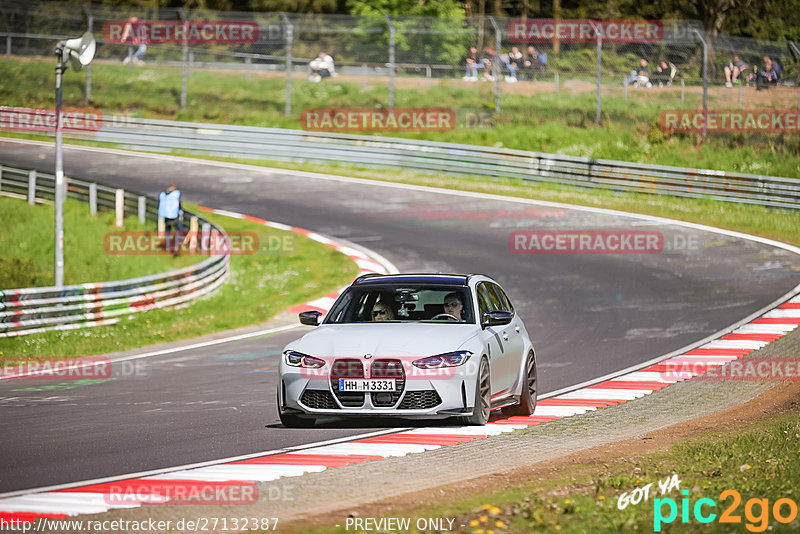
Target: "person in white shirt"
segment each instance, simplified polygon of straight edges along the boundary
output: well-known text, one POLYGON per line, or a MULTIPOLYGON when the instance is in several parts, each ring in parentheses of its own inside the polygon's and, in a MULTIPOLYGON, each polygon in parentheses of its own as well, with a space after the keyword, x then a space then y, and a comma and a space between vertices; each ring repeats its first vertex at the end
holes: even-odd
POLYGON ((316 82, 320 82, 323 78, 330 77, 335 75, 335 70, 333 58, 325 52, 321 51, 318 56, 318 57, 312 60, 309 65, 310 70, 309 75, 309 81, 316 82))

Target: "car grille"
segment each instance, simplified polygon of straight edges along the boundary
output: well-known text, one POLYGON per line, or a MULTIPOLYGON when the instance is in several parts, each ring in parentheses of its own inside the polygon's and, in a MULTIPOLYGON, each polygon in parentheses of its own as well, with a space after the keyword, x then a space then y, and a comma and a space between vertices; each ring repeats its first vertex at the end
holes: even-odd
POLYGON ((364 370, 362 362, 357 359, 338 359, 333 363, 331 374, 331 388, 334 394, 341 404, 346 407, 361 407, 364 403, 365 394, 360 392, 339 392, 339 378, 364 378, 364 370))
POLYGON ((337 409, 339 408, 330 392, 321 390, 306 390, 301 397, 301 402, 309 408, 316 409, 337 409))
POLYGON ((380 359, 373 362, 371 368, 371 378, 386 378, 395 380, 395 392, 371 392, 371 399, 373 406, 380 407, 390 407, 395 405, 399 400, 405 386, 405 374, 401 360, 385 359, 380 359))
POLYGON ((437 392, 433 390, 428 390, 426 391, 408 391, 399 406, 398 409, 429 409, 438 405, 442 402, 437 392))

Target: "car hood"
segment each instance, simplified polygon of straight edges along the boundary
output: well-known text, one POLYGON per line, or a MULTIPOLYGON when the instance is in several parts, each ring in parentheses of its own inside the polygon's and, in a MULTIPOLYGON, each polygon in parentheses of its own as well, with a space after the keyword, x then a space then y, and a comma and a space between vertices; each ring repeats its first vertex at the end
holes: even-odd
POLYGON ((457 350, 481 330, 477 325, 467 324, 393 323, 380 324, 369 323, 365 324, 323 324, 286 347, 312 356, 329 357, 351 357, 360 358, 367 354, 371 354, 375 357, 422 357, 440 354, 457 350))

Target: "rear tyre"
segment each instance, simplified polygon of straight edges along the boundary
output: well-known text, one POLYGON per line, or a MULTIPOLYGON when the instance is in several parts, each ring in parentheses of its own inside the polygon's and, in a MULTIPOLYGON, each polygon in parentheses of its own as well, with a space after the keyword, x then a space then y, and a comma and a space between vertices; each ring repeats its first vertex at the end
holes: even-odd
POLYGON ((482 426, 486 424, 489 418, 491 407, 491 388, 490 371, 488 361, 483 357, 479 367, 476 383, 473 415, 461 417, 460 421, 463 425, 476 426, 482 426))
POLYGON ((518 404, 504 408, 503 414, 509 416, 528 416, 533 414, 536 406, 538 384, 537 383, 537 375, 534 351, 530 351, 526 360, 526 370, 525 383, 523 387, 518 404))

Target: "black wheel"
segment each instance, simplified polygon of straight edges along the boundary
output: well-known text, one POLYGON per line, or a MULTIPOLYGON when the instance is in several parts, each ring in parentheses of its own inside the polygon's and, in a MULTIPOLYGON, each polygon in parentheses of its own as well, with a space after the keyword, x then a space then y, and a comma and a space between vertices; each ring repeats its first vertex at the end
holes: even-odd
POLYGON ((281 423, 288 428, 309 428, 314 426, 316 421, 315 417, 304 416, 282 412, 281 407, 282 406, 279 391, 277 397, 277 407, 281 423))
POLYGON ((530 351, 526 361, 526 370, 525 385, 521 393, 519 403, 502 409, 504 414, 510 416, 528 416, 533 414, 535 409, 537 396, 537 375, 535 357, 533 351, 530 351))
POLYGON ((279 412, 279 416, 282 424, 288 428, 309 428, 314 426, 316 421, 315 417, 309 417, 283 413, 279 412))
POLYGON ((491 387, 490 370, 488 362, 486 358, 482 358, 479 368, 476 383, 474 406, 472 415, 461 417, 461 423, 465 425, 474 425, 481 426, 486 424, 489 418, 491 407, 491 387))

